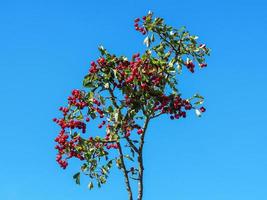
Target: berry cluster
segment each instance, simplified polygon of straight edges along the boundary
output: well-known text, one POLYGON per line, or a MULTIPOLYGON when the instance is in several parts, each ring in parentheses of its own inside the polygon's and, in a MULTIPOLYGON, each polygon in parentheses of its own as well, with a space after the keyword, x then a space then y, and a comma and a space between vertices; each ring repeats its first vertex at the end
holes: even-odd
POLYGON ((194 64, 192 60, 187 60, 185 64, 185 65, 188 69, 190 72, 194 73, 195 64, 194 64))
POLYGON ((75 120, 72 119, 67 121, 68 120, 62 119, 58 119, 54 118, 53 121, 57 123, 61 128, 63 130, 67 129, 65 128, 76 129, 76 128, 82 130, 83 133, 87 132, 86 131, 86 125, 85 123, 81 121, 75 120))
POLYGON ((191 110, 193 107, 191 103, 187 100, 183 99, 179 96, 174 96, 172 95, 168 96, 162 95, 159 101, 155 102, 154 106, 154 110, 155 112, 160 111, 160 113, 166 113, 171 114, 170 119, 178 119, 181 117, 185 118, 186 116, 186 111, 191 110))
POLYGON ((65 169, 68 165, 67 159, 74 157, 79 158, 77 159, 83 160, 84 158, 80 153, 76 151, 76 146, 80 139, 80 136, 72 137, 69 142, 68 140, 69 136, 70 135, 66 134, 65 129, 62 129, 59 134, 55 139, 55 142, 59 143, 54 148, 58 150, 58 153, 56 157, 56 160, 63 169, 65 169), (69 152, 68 155, 65 159, 63 159, 63 155, 67 153, 65 152, 69 152))
POLYGON ((97 65, 93 60, 91 63, 91 66, 89 70, 90 73, 97 73, 99 69, 98 70, 97 65))
MULTIPOLYGON (((144 36, 147 32, 145 28, 140 26, 139 24, 140 20, 140 18, 136 18, 134 21, 134 25, 135 29, 136 30, 140 32, 141 32, 144 36)), ((145 21, 146 20, 146 16, 142 17, 143 20, 145 21)))
POLYGON ((106 66, 106 60, 103 58, 99 58, 97 61, 97 63, 93 61, 92 61, 90 66, 89 73, 93 73, 93 74, 98 72, 102 66, 103 67, 106 66))
POLYGON ((79 90, 76 89, 72 91, 72 95, 68 97, 68 101, 70 106, 74 106, 80 109, 82 109, 87 106, 88 106, 88 104, 85 100, 85 93, 79 90))
POLYGON ((117 143, 113 143, 105 146, 107 147, 105 148, 109 149, 114 148, 114 149, 118 149, 118 144, 117 143))

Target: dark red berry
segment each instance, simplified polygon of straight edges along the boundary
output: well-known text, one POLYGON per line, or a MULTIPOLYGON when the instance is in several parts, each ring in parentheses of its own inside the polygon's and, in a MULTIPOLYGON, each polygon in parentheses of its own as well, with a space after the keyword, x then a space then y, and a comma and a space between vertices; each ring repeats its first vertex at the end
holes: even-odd
POLYGON ((140 21, 140 18, 137 18, 133 21, 136 23, 140 21))
POLYGON ((143 130, 142 129, 138 129, 137 133, 139 134, 139 135, 143 133, 143 130))
POLYGON ((200 110, 202 113, 206 111, 207 110, 203 107, 201 107, 200 110))

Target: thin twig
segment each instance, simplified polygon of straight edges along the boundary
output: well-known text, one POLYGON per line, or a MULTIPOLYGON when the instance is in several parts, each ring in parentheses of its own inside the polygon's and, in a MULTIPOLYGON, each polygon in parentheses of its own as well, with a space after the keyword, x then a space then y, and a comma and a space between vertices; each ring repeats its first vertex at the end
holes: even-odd
POLYGON ((127 137, 125 137, 131 148, 137 153, 139 153, 139 151, 137 147, 135 146, 131 140, 132 139, 130 139, 127 137))
POLYGON ((108 87, 108 90, 111 96, 111 100, 114 106, 118 109, 119 109, 119 107, 116 101, 115 102, 116 97, 115 97, 113 92, 110 87, 109 89, 108 87))

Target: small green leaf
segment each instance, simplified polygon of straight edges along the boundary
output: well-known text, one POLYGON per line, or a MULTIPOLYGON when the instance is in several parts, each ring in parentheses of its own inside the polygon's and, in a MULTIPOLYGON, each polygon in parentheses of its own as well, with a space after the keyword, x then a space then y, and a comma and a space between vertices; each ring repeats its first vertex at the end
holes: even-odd
POLYGON ((92 182, 91 181, 88 185, 88 187, 90 190, 93 189, 94 186, 92 182))
POLYGON ((144 40, 144 42, 143 42, 146 46, 147 47, 151 46, 150 45, 150 41, 151 43, 149 36, 147 36, 144 40))
POLYGON ((100 179, 100 183, 102 184, 106 183, 106 178, 103 176, 101 176, 100 179))
POLYGON ((195 98, 204 99, 204 97, 198 94, 195 94, 194 96, 195 98))
POLYGON ((151 37, 151 42, 154 42, 155 40, 154 34, 152 34, 151 37))
POLYGON ((75 179, 76 184, 80 185, 80 172, 79 172, 77 173, 72 177, 75 179))
POLYGON ((87 165, 85 162, 81 167, 81 169, 84 173, 86 171, 88 166, 87 165))
POLYGON ((99 97, 101 104, 105 104, 105 99, 101 96, 99 96, 99 97))
POLYGON ((94 113, 90 113, 91 118, 94 119, 96 118, 96 114, 94 113))
POLYGON ((94 95, 94 93, 93 92, 89 92, 88 95, 88 99, 91 100, 93 99, 94 95))
POLYGON ((108 172, 103 166, 102 171, 104 174, 108 174, 108 172))
POLYGON ((195 109, 195 112, 198 117, 201 117, 202 114, 201 113, 198 109, 195 109))
POLYGON ((114 111, 112 106, 109 106, 108 108, 108 112, 111 113, 114 111))
POLYGON ((84 118, 82 117, 84 116, 80 115, 75 118, 78 120, 82 120, 84 118))
POLYGON ((122 163, 120 158, 116 159, 116 164, 119 169, 121 169, 121 165, 122 163))
POLYGON ((128 155, 124 155, 124 157, 132 161, 134 161, 133 158, 128 155))
POLYGON ((201 100, 194 103, 196 105, 200 105, 204 103, 204 100, 202 98, 201 100))
POLYGON ((105 83, 104 87, 107 89, 109 88, 109 83, 105 83))
POLYGON ((112 160, 111 160, 107 163, 107 167, 110 168, 112 167, 112 160))

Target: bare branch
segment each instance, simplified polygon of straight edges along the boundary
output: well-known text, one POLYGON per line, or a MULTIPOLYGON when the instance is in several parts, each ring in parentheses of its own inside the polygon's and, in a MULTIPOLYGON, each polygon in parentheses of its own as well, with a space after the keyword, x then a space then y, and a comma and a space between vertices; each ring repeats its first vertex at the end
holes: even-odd
POLYGON ((130 139, 127 137, 125 137, 125 138, 129 144, 132 149, 137 153, 139 153, 139 151, 137 147, 135 146, 131 140, 132 139, 130 139))
POLYGON ((133 200, 132 192, 129 179, 127 171, 125 164, 125 163, 122 150, 120 143, 119 142, 117 143, 119 152, 120 158, 122 165, 122 170, 124 175, 126 187, 128 194, 129 200, 133 200))
POLYGON ((139 153, 138 160, 139 170, 139 174, 138 191, 138 196, 137 200, 142 200, 143 194, 143 173, 144 169, 143 162, 143 147, 144 143, 145 135, 148 125, 150 118, 148 117, 146 117, 143 128, 143 135, 142 133, 140 140, 139 153))

